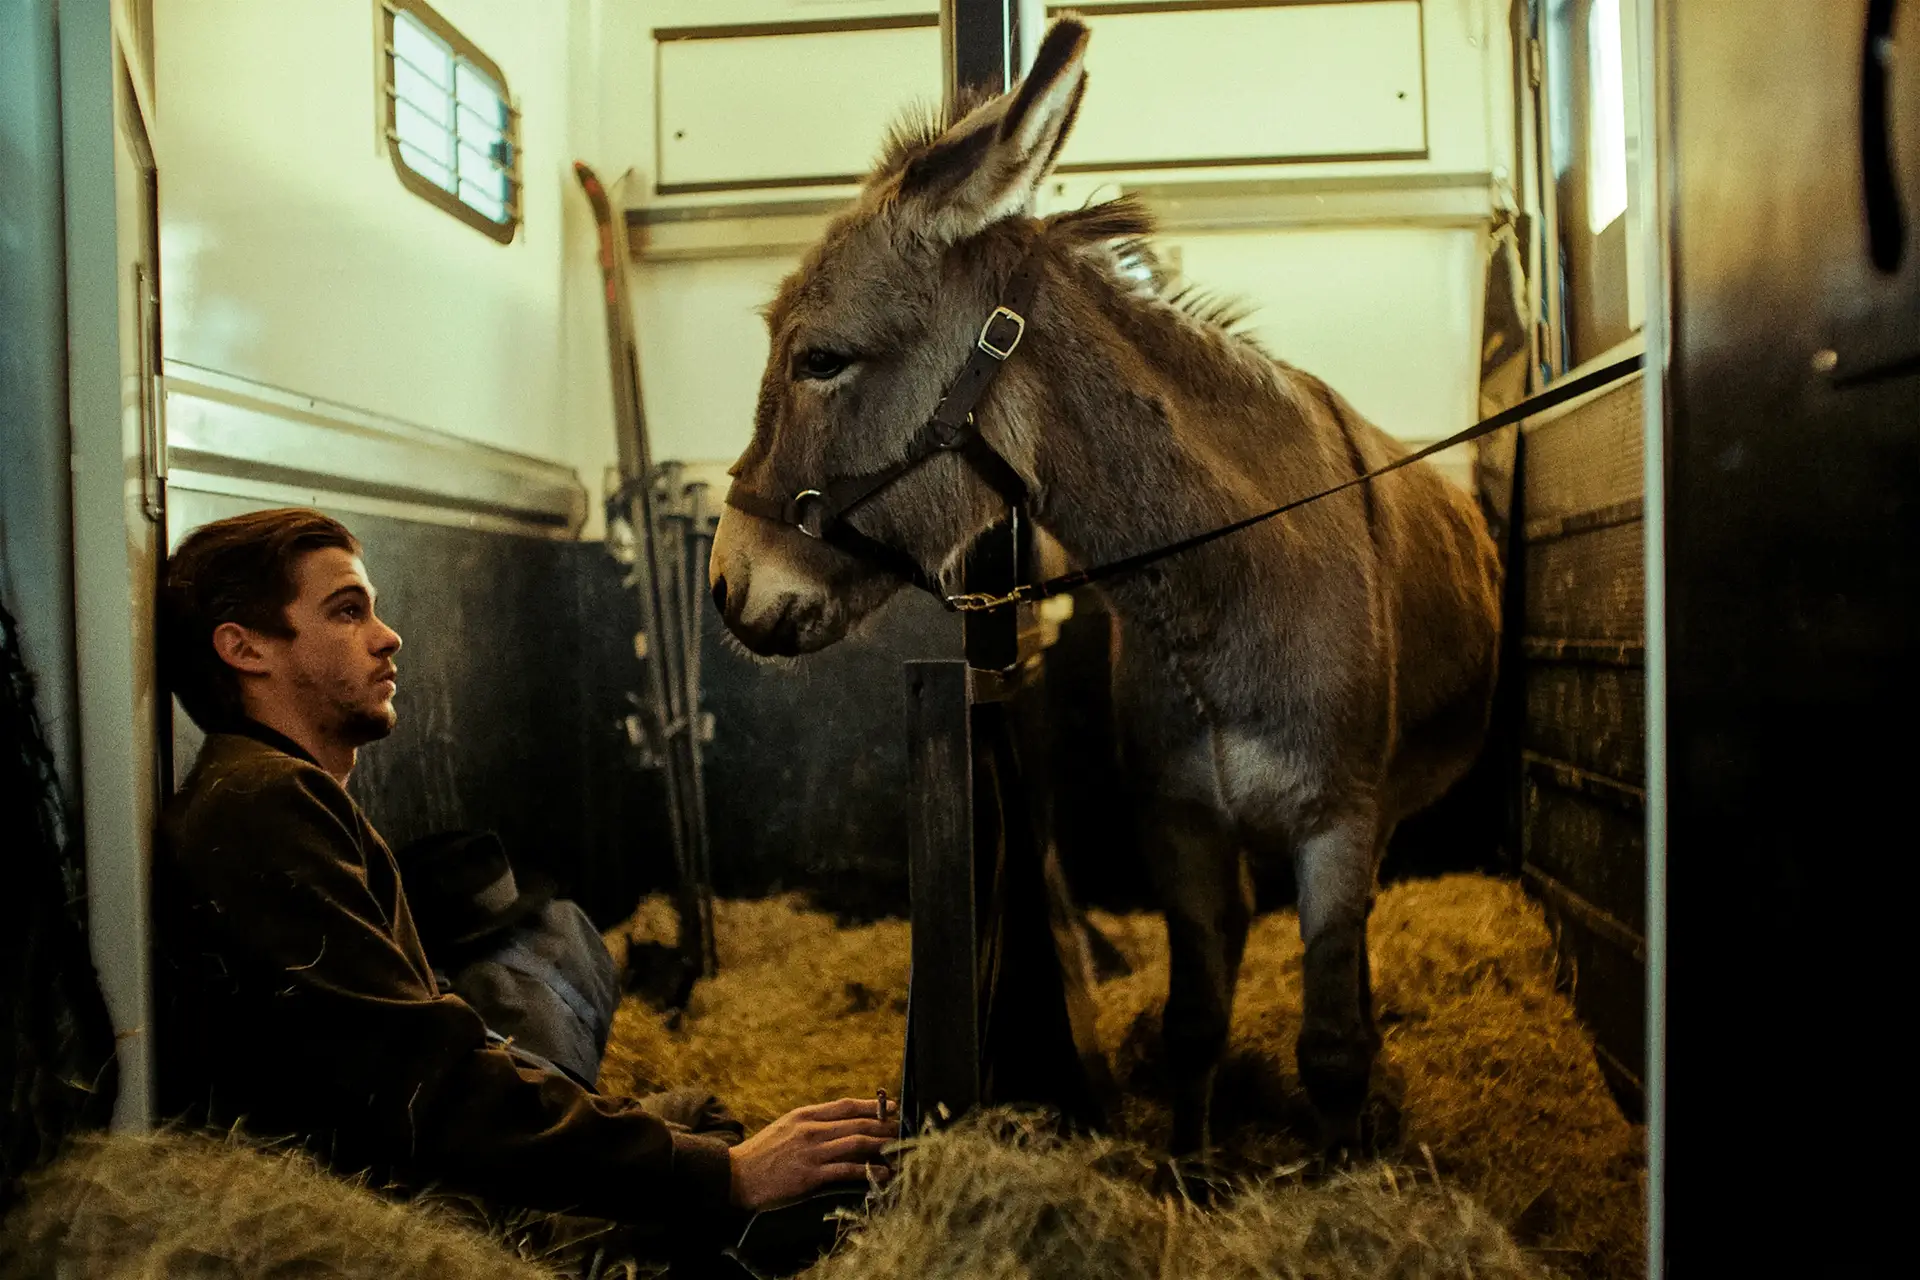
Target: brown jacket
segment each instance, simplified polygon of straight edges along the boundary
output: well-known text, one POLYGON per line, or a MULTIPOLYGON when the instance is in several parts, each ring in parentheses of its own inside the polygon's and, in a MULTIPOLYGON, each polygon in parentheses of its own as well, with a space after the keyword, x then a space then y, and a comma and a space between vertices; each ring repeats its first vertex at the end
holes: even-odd
POLYGON ((726 1222, 731 1166, 724 1145, 669 1128, 630 1100, 593 1095, 561 1075, 529 1068, 486 1044, 483 1020, 459 998, 439 993, 414 927, 391 852, 344 789, 293 742, 262 726, 208 736, 191 776, 165 809, 154 869, 156 1049, 162 1114, 273 1137, 295 1135, 340 1169, 477 1194, 504 1204, 693 1230, 726 1222))

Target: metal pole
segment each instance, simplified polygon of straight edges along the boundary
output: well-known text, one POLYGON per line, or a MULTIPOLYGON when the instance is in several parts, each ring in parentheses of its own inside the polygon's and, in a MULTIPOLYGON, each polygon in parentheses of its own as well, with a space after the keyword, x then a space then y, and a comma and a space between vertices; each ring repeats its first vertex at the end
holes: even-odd
POLYGON ((686 740, 689 761, 691 854, 697 877, 697 890, 703 942, 702 970, 707 977, 718 972, 718 960, 712 913, 712 872, 704 780, 703 745, 706 739, 701 699, 701 647, 704 629, 706 568, 712 540, 712 522, 707 483, 697 482, 684 488, 686 520, 681 563, 683 567, 684 633, 681 668, 685 692, 686 740))
POLYGON ((646 696, 641 708, 643 728, 662 767, 670 839, 679 882, 677 898, 683 953, 703 957, 707 950, 689 832, 688 779, 675 731, 684 734, 685 722, 676 723, 674 704, 679 700, 669 666, 679 632, 668 633, 669 606, 664 594, 656 481, 645 419, 624 254, 606 189, 589 166, 576 161, 575 172, 592 206, 598 230, 598 256, 603 278, 621 481, 619 501, 610 504, 624 512, 636 543, 630 584, 638 590, 644 643, 635 647, 645 670, 646 696))
MULTIPOLYGON (((999 93, 1010 88, 1019 68, 1019 0, 944 0, 942 7, 943 44, 947 55, 946 91, 949 108, 965 92, 976 89, 999 93)), ((1008 521, 987 531, 970 551, 964 571, 965 591, 1001 593, 1013 589, 1020 569, 1022 533, 1010 511, 1008 521)), ((1009 609, 964 615, 965 653, 970 666, 992 670, 1009 669, 1017 659, 1018 609, 1009 609)))

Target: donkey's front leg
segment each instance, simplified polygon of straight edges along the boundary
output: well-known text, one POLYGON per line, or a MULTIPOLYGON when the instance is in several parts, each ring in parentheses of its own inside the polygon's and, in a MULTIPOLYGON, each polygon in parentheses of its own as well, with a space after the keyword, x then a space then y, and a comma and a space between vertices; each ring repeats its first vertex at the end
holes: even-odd
POLYGON ((1242 850, 1222 817, 1209 806, 1180 802, 1161 813, 1162 848, 1151 862, 1167 924, 1170 967, 1169 991, 1163 1017, 1163 1038, 1173 1085, 1174 1120, 1171 1151, 1175 1157, 1206 1153, 1209 1146, 1208 1116, 1215 1076, 1227 1042, 1232 1005, 1252 912, 1252 889, 1242 850))
POLYGON ((1300 924, 1304 945, 1304 1019, 1296 1050, 1301 1078, 1323 1127, 1323 1142, 1330 1151, 1356 1151, 1360 1141, 1360 1121, 1380 1040, 1373 1021, 1366 933, 1376 873, 1377 825, 1369 818, 1350 818, 1302 840, 1296 852, 1300 924))

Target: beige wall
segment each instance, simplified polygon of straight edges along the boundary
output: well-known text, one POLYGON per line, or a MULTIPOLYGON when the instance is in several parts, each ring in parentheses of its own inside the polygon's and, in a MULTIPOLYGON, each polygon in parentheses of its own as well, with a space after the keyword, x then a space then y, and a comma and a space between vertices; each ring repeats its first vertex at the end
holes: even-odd
MULTIPOLYGON (((656 190, 655 27, 936 11, 928 0, 439 0, 438 9, 502 65, 522 118, 525 223, 514 243, 502 247, 403 189, 394 175, 377 128, 372 0, 155 0, 165 337, 168 358, 573 466, 595 496, 614 453, 605 338, 590 216, 569 168, 576 157, 592 161, 628 205, 760 205, 849 194, 844 186, 660 196, 656 190)), ((1173 235, 1189 278, 1254 303, 1257 329, 1279 352, 1328 377, 1387 428, 1414 439, 1434 436, 1471 408, 1480 274, 1471 229, 1406 220, 1391 183, 1500 169, 1510 151, 1503 0, 1426 0, 1422 6, 1427 158, 1064 176, 1044 197, 1053 206, 1075 205, 1129 183, 1263 179, 1294 187, 1361 176, 1387 181, 1371 224, 1317 225, 1311 217, 1173 235)), ((636 263, 633 277, 644 391, 657 457, 722 464, 744 447, 766 339, 757 310, 798 257, 791 243, 754 249, 751 232, 724 257, 636 263)))
MULTIPOLYGON (((1169 237, 1187 276, 1258 303, 1246 327, 1273 354, 1328 381, 1379 427, 1407 441, 1431 441, 1459 430, 1474 419, 1478 398, 1479 299, 1484 288, 1481 235, 1473 230, 1382 226, 1373 228, 1301 229, 1273 232, 1201 233, 1169 237)), ((1435 459, 1464 484, 1470 482, 1470 461, 1463 450, 1435 459)))
MULTIPOLYGON (((1427 156, 1418 158, 1061 175, 1042 195, 1046 208, 1067 208, 1139 184, 1207 184, 1255 181, 1301 190, 1358 179, 1373 183, 1369 216, 1318 219, 1294 202, 1289 212, 1231 230, 1170 232, 1189 280, 1253 304, 1255 331, 1280 355, 1326 377, 1385 428, 1411 441, 1430 440, 1465 425, 1475 405, 1482 281, 1478 224, 1496 204, 1513 148, 1505 0, 1426 0, 1421 6, 1427 156), (1409 214, 1411 194, 1452 175, 1482 175, 1479 215, 1436 218, 1409 214)), ((716 463, 732 459, 747 443, 755 388, 766 354, 766 335, 755 310, 799 259, 793 246, 776 242, 755 253, 753 227, 743 224, 738 243, 708 260, 644 260, 635 266, 635 298, 649 414, 660 454, 716 463)), ((845 196, 845 187, 661 195, 655 188, 650 130, 635 135, 634 170, 625 194, 632 204, 658 208, 732 206, 845 196)), ((728 0, 727 17, 741 21, 934 8, 916 4, 812 4, 802 0, 728 0)), ((651 27, 677 24, 707 5, 682 2, 629 8, 635 46, 651 47, 651 27)), ((1169 64, 1204 64, 1223 10, 1196 26, 1195 47, 1169 49, 1169 64)), ((1091 77, 1089 93, 1125 93, 1127 75, 1150 75, 1151 67, 1119 65, 1091 77)), ((1257 117, 1240 125, 1250 152, 1263 147, 1257 117)), ((1466 476, 1467 458, 1446 459, 1453 474, 1466 476)), ((637 86, 635 97, 646 103, 651 84, 637 86)), ((830 131, 837 123, 824 116, 813 127, 830 131)), ((802 109, 781 98, 781 111, 802 109)))
POLYGON ((350 0, 155 0, 164 336, 167 358, 574 466, 594 490, 613 453, 605 354, 590 218, 569 167, 576 155, 620 170, 621 136, 600 126, 603 111, 639 118, 643 105, 621 98, 628 83, 595 33, 611 6, 595 0, 532 4, 511 0, 438 0, 438 10, 500 64, 521 114, 524 222, 513 243, 502 246, 404 189, 393 172, 378 125, 374 4, 350 0))

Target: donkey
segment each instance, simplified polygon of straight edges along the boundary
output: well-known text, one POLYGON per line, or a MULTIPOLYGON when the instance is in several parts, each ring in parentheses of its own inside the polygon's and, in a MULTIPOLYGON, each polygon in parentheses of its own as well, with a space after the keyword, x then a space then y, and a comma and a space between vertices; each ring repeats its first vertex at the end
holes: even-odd
MULTIPOLYGON (((1022 336, 1001 325, 992 344, 1019 343, 971 417, 982 443, 1025 484, 1033 520, 1079 565, 1099 564, 1210 529, 1378 467, 1404 451, 1320 380, 1272 358, 1222 323, 1218 308, 1148 286, 1126 268, 1152 227, 1141 207, 1124 199, 1036 220, 1029 211, 1067 136, 1083 94, 1087 27, 1068 17, 1051 26, 1031 73, 1015 91, 952 110, 943 126, 897 127, 860 195, 783 283, 766 313, 772 340, 751 443, 740 457, 709 561, 712 593, 730 631, 755 654, 794 656, 829 646, 884 603, 912 571, 952 584, 969 543, 1004 513, 1005 500, 974 452, 951 450, 908 464, 930 414, 984 339, 982 324, 1038 266, 1022 336), (856 546, 809 536, 808 515, 779 519, 779 498, 804 503, 837 480, 886 472, 892 480, 846 516, 856 546)), ((1435 801, 1472 763, 1489 722, 1498 629, 1496 553, 1474 502, 1420 463, 1104 585, 1120 634, 1114 693, 1128 766, 1151 799, 1149 855, 1172 963, 1162 1031, 1174 1090, 1173 1155, 1207 1151, 1209 1106, 1253 908, 1248 858, 1291 856, 1297 874, 1306 990, 1297 1066, 1330 1151, 1355 1148, 1376 1052, 1366 934, 1380 859, 1397 822, 1435 801)))

